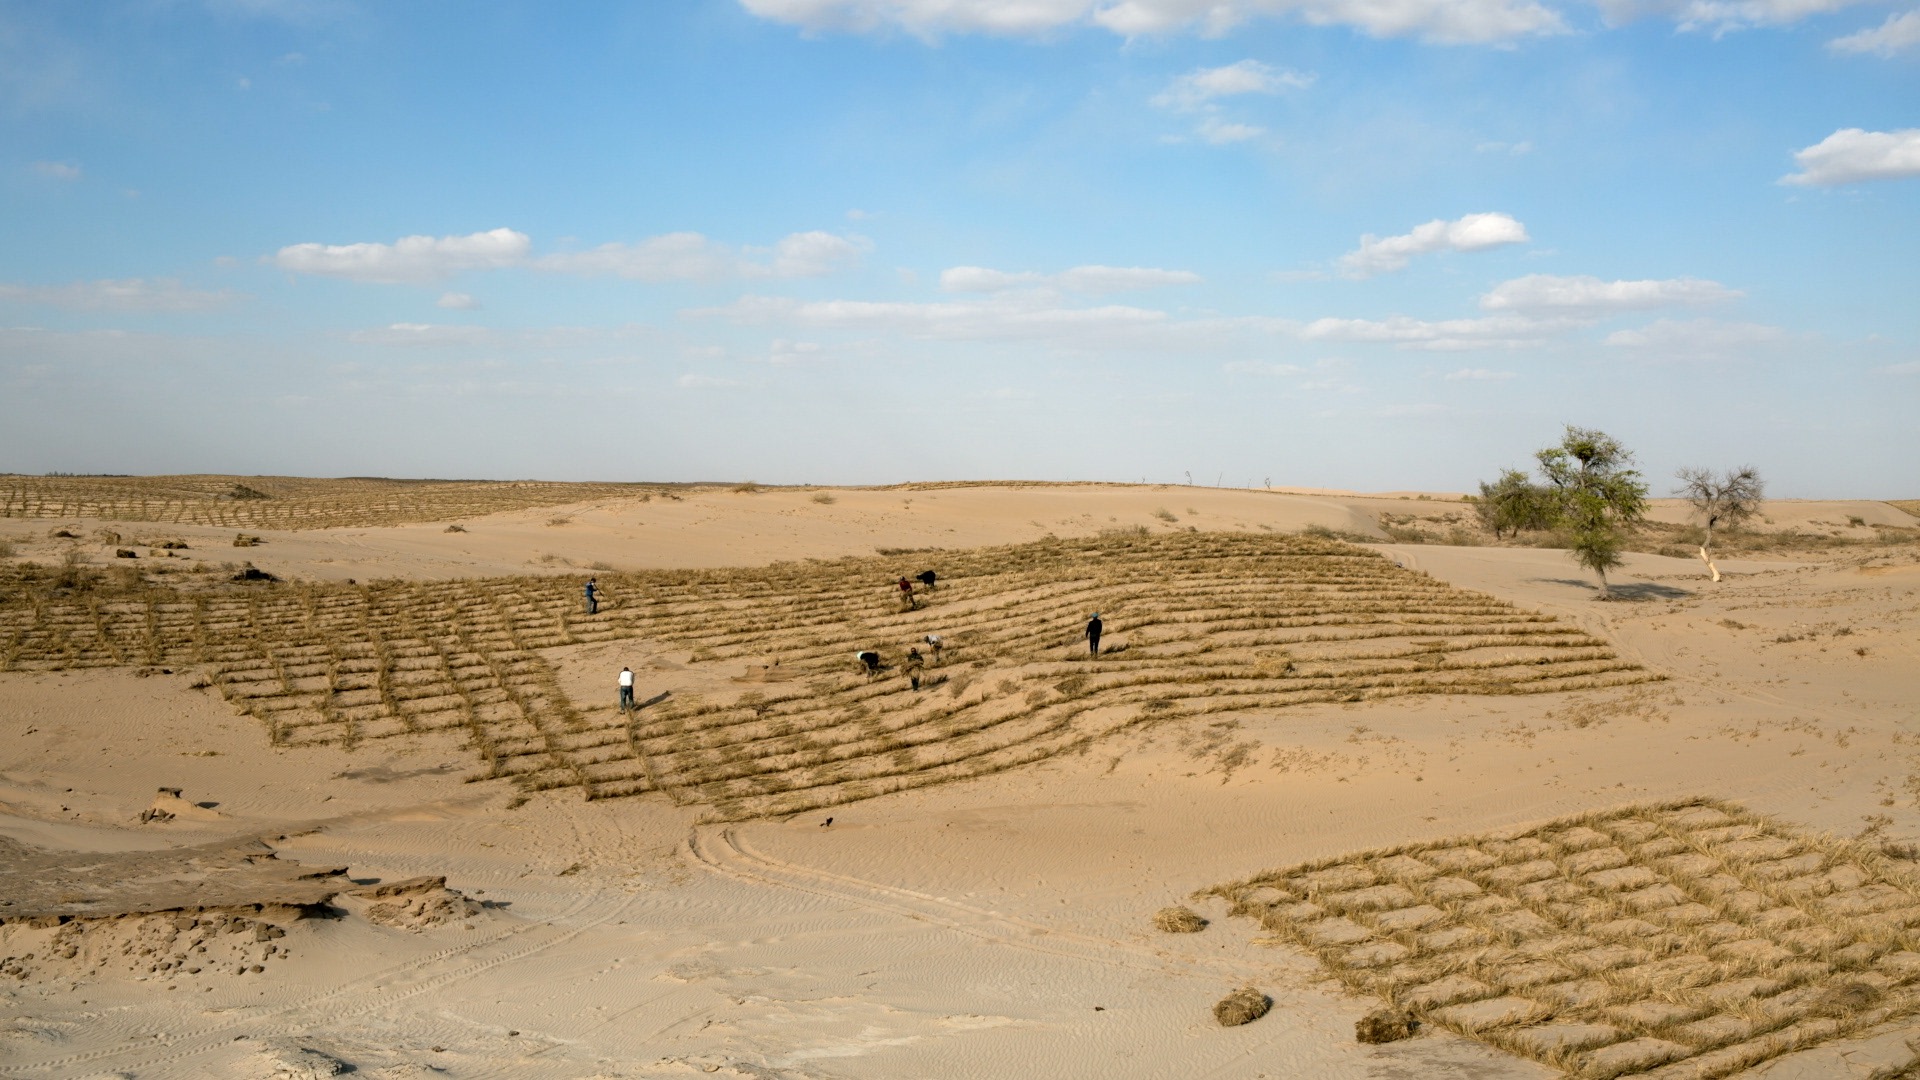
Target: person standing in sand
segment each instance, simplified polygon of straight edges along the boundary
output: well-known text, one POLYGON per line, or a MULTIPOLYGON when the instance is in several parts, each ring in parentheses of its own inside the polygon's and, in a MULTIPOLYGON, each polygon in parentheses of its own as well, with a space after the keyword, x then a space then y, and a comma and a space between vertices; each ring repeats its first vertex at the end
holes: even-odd
POLYGON ((944 642, 942 636, 938 634, 926 634, 923 640, 929 646, 933 660, 936 664, 939 662, 944 642))
POLYGON ((898 587, 910 610, 917 608, 917 601, 911 581, 906 576, 901 576, 898 581, 898 587))
POLYGON ((584 592, 587 614, 592 615, 597 614, 597 608, 599 600, 599 594, 596 578, 589 577, 585 585, 584 592))
POLYGON ((635 707, 634 692, 634 677, 629 667, 623 667, 619 675, 619 710, 624 713, 631 710, 635 707))
POLYGON ((1103 624, 1099 613, 1094 613, 1087 624, 1085 631, 1085 635, 1088 642, 1091 656, 1097 657, 1099 653, 1099 646, 1101 635, 1103 631, 1103 624))
POLYGON ((909 678, 912 689, 916 691, 920 689, 924 664, 924 658, 917 648, 910 648, 902 667, 909 678))

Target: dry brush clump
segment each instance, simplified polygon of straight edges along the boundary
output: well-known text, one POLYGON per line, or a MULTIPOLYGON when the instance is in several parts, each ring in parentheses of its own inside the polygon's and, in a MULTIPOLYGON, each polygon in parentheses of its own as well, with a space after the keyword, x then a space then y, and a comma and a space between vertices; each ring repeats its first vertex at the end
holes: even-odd
POLYGON ((457 481, 368 478, 322 479, 275 477, 189 476, 128 477, 0 475, 0 518, 84 518, 286 530, 431 522, 579 502, 602 497, 645 494, 659 490, 657 485, 515 481, 457 481))
POLYGON ((1313 954, 1351 991, 1378 997, 1415 1018, 1591 1080, 1633 1075, 1709 1080, 1742 1072, 1777 1056, 1920 1012, 1920 877, 1873 845, 1802 833, 1728 803, 1697 799, 1584 814, 1524 830, 1397 847, 1303 864, 1208 890, 1277 936, 1313 954))
POLYGON ((263 582, 72 591, 9 588, 0 602, 0 670, 141 664, 200 668, 225 697, 262 720, 276 744, 343 743, 435 729, 463 730, 490 777, 511 777, 525 789, 580 788, 590 799, 660 792, 720 819, 786 814, 1011 768, 1069 751, 1139 723, 1414 694, 1532 693, 1634 683, 1656 678, 1574 627, 1400 568, 1376 553, 1319 538, 1220 533, 1101 537, 937 553, 941 584, 915 609, 901 610, 888 583, 936 553, 820 560, 746 569, 600 574, 617 603, 582 615, 575 580, 538 577, 332 585, 263 582), (639 638, 687 650, 691 659, 781 675, 740 699, 674 703, 631 715, 579 710, 559 689, 550 649, 617 638, 639 638), (1103 656, 1090 659, 1080 628, 1096 609, 1109 625, 1103 656), (916 663, 905 654, 931 632, 944 636, 944 651, 916 663), (852 658, 864 648, 881 652, 882 669, 869 675, 852 658))

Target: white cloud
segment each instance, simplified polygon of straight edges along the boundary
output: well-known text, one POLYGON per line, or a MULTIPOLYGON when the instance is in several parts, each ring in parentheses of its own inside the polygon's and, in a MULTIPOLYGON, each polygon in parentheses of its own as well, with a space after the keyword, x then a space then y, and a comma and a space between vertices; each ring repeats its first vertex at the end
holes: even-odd
POLYGON ((1481 142, 1474 147, 1477 153, 1497 153, 1512 156, 1523 156, 1532 152, 1533 146, 1531 142, 1523 140, 1518 142, 1490 141, 1481 142))
POLYGON ((1741 293, 1709 280, 1689 278, 1608 282, 1592 276, 1531 275, 1503 282, 1480 298, 1481 309, 1489 311, 1504 311, 1597 317, 1618 312, 1707 304, 1739 297, 1741 293))
POLYGON ((546 271, 620 277, 642 281, 705 280, 812 277, 826 275, 857 260, 870 246, 864 239, 814 231, 790 234, 770 248, 730 248, 695 232, 668 233, 632 244, 610 243, 585 251, 530 257, 531 239, 508 227, 464 236, 409 236, 392 244, 362 243, 345 245, 299 244, 283 248, 273 257, 274 264, 291 271, 385 284, 435 282, 462 271, 524 266, 546 271))
POLYGON ((682 388, 699 389, 716 389, 737 388, 745 385, 742 381, 734 378, 714 376, 695 373, 685 373, 676 380, 676 385, 682 388))
POLYGON ((775 365, 791 365, 815 362, 824 358, 823 346, 819 343, 807 341, 791 341, 777 337, 770 344, 766 362, 775 365))
POLYGON ((1346 276, 1360 278, 1403 269, 1414 256, 1443 250, 1473 252, 1510 244, 1526 242, 1530 239, 1522 223, 1503 213, 1474 213, 1450 222, 1437 219, 1418 226, 1407 234, 1385 237, 1363 234, 1359 249, 1340 258, 1340 268, 1346 276))
POLYGON ((1890 15, 1880 26, 1866 29, 1829 41, 1828 48, 1836 52, 1869 53, 1888 58, 1920 45, 1920 9, 1890 15))
POLYGON ((477 300, 470 294, 459 292, 450 291, 442 294, 436 302, 436 306, 444 309, 461 310, 474 310, 480 306, 477 300))
POLYGON ((871 245, 862 239, 846 237, 817 230, 791 234, 779 241, 768 263, 742 262, 740 272, 743 277, 803 277, 824 276, 855 262, 871 245))
POLYGON ((1450 372, 1442 377, 1447 381, 1503 381, 1517 377, 1515 372, 1499 371, 1483 368, 1464 368, 1450 372))
POLYGON ((1690 320, 1660 319, 1643 327, 1617 331, 1605 337, 1605 345, 1634 350, 1653 356, 1677 359, 1713 359, 1744 353, 1785 340, 1788 335, 1780 328, 1761 324, 1726 322, 1703 318, 1690 320))
POLYGON ((947 32, 1034 36, 1089 23, 1129 37, 1170 33, 1192 28, 1216 37, 1243 23, 1262 17, 1295 18, 1311 25, 1349 25, 1376 37, 1417 36, 1442 43, 1497 42, 1566 31, 1565 23, 1557 13, 1536 0, 741 0, 742 6, 755 15, 816 31, 839 30, 861 32, 900 30, 928 39, 947 32))
POLYGON ((1819 143, 1796 152, 1794 156, 1802 171, 1782 178, 1783 183, 1810 186, 1833 186, 1878 179, 1895 179, 1920 176, 1920 129, 1907 129, 1890 132, 1871 132, 1856 128, 1838 130, 1819 143))
POLYGON ((1256 125, 1221 120, 1216 117, 1206 117, 1195 129, 1195 133, 1204 141, 1213 145, 1226 145, 1252 140, 1265 134, 1266 129, 1256 125))
POLYGON ((1895 376, 1920 375, 1920 361, 1909 361, 1875 369, 1876 373, 1895 376))
POLYGON ((392 244, 366 243, 339 245, 304 243, 283 247, 273 258, 274 264, 288 271, 377 283, 423 283, 439 280, 463 270, 504 268, 523 261, 531 246, 529 236, 511 229, 500 228, 461 236, 434 237, 422 235, 404 237, 392 244))
POLYGON ((1159 354, 1232 352, 1239 355, 1298 329, 1291 321, 1261 317, 1175 319, 1162 310, 1124 305, 1064 306, 1057 295, 1046 290, 1015 290, 979 298, 928 303, 833 300, 805 302, 785 297, 749 295, 723 307, 687 310, 681 314, 691 318, 716 317, 743 324, 788 326, 805 331, 841 331, 939 341, 1028 341, 1064 349, 1103 352, 1129 351, 1159 354))
POLYGON ((1223 371, 1229 374, 1239 374, 1273 376, 1289 376, 1303 374, 1308 370, 1297 365, 1265 361, 1243 361, 1231 361, 1223 365, 1223 371))
POLYGON ((817 231, 787 235, 773 249, 733 249, 694 232, 669 233, 632 244, 610 243, 583 252, 549 255, 533 261, 538 269, 595 276, 607 275, 652 282, 676 280, 720 280, 734 278, 788 278, 823 276, 852 263, 869 247, 863 240, 817 231))
POLYGON ((383 328, 355 331, 347 335, 348 340, 357 344, 421 347, 493 345, 499 341, 499 334, 489 327, 414 323, 395 323, 383 328))
POLYGON ((1401 347, 1445 351, 1498 347, 1509 348, 1536 346, 1572 325, 1566 321, 1542 320, 1519 316, 1503 316, 1431 321, 1396 315, 1377 320, 1361 319, 1323 318, 1307 324, 1299 334, 1303 339, 1367 343, 1395 344, 1401 347))
POLYGON ((108 310, 162 312, 204 311, 226 305, 238 298, 238 294, 226 290, 210 291, 192 289, 173 279, 120 279, 73 283, 55 286, 35 286, 0 284, 0 300, 81 310, 108 310))
POLYGON ((1812 16, 1834 12, 1867 0, 1596 0, 1607 22, 1616 25, 1644 16, 1671 18, 1683 31, 1708 30, 1717 35, 1748 28, 1790 25, 1812 16))
POLYGON ((43 161, 34 161, 29 167, 35 174, 46 178, 64 181, 76 181, 82 178, 83 170, 79 165, 67 162, 43 161))
POLYGON ((943 290, 951 292, 991 293, 1016 289, 1049 287, 1087 294, 1100 294, 1176 285, 1196 284, 1203 279, 1191 271, 1152 268, 1087 265, 1073 268, 1053 275, 1024 272, 1013 273, 980 267, 964 266, 949 268, 941 273, 940 283, 943 290))
POLYGON ((1248 59, 1216 68, 1202 68, 1178 77, 1168 88, 1151 100, 1154 106, 1185 111, 1197 110, 1218 98, 1254 93, 1275 94, 1284 89, 1303 89, 1313 85, 1314 75, 1275 68, 1255 60, 1248 59))

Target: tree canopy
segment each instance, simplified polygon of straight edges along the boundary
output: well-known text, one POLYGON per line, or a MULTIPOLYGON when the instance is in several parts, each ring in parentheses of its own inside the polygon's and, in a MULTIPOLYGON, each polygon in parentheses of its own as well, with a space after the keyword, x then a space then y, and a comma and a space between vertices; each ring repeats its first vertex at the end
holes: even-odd
POLYGON ((1597 574, 1601 599, 1611 598, 1605 571, 1619 566, 1627 530, 1645 517, 1647 488, 1631 465, 1634 457, 1620 442, 1601 431, 1568 426, 1560 444, 1540 450, 1535 456, 1552 496, 1557 523, 1568 531, 1571 542, 1570 553, 1577 563, 1597 574))

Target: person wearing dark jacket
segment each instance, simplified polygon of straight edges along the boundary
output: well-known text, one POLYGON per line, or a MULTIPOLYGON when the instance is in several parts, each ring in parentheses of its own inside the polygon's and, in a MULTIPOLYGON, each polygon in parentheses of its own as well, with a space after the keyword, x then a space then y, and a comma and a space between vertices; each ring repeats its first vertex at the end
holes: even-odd
POLYGON ((1099 613, 1094 613, 1086 626, 1085 635, 1088 641, 1091 656, 1098 656, 1100 639, 1103 629, 1103 624, 1099 613))

